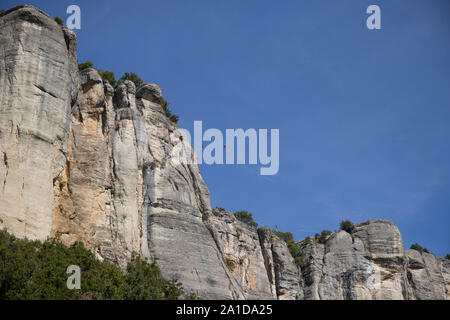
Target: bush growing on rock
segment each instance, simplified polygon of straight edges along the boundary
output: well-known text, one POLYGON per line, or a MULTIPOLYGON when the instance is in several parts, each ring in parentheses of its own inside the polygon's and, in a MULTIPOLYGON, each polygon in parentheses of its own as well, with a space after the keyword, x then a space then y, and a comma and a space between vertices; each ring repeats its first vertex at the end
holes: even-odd
POLYGON ((353 232, 354 228, 354 224, 349 220, 343 220, 345 221, 341 221, 340 225, 340 229, 345 231, 351 234, 353 232))
POLYGON ((238 211, 234 213, 235 217, 240 221, 245 223, 250 226, 257 228, 258 224, 254 221, 252 214, 247 211, 238 211))
POLYGON ((54 20, 56 22, 60 25, 63 26, 63 20, 61 18, 57 17, 55 17, 54 20))
POLYGON ((445 259, 450 260, 450 254, 447 254, 445 257, 445 259))
POLYGON ((323 230, 320 235, 318 239, 319 243, 325 243, 328 237, 329 236, 330 236, 332 232, 328 230, 323 230))
POLYGON ((294 263, 298 266, 300 266, 303 264, 304 260, 305 259, 304 254, 298 247, 293 240, 287 243, 289 251, 294 259, 294 263))
POLYGON ((114 87, 116 83, 116 80, 113 72, 105 70, 102 70, 98 69, 100 75, 102 79, 102 80, 107 81, 114 87))
POLYGON ((274 232, 279 238, 285 242, 287 246, 290 253, 294 259, 294 261, 297 266, 301 266, 304 260, 304 256, 303 252, 299 249, 294 240, 292 233, 288 232, 282 232, 275 229, 274 232))
POLYGON ((119 85, 125 81, 126 80, 132 81, 135 84, 136 88, 137 88, 145 82, 135 73, 131 73, 125 72, 123 76, 118 80, 117 85, 119 85))
POLYGON ((78 64, 78 68, 80 72, 81 71, 89 68, 93 68, 94 66, 93 62, 89 61, 86 61, 86 62, 78 64))
POLYGON ((168 106, 169 106, 169 103, 163 98, 161 98, 161 105, 168 119, 173 122, 176 123, 178 122, 179 118, 178 116, 172 114, 172 113, 168 106))
POLYGON ((180 283, 175 280, 167 280, 162 277, 158 266, 154 263, 149 263, 134 255, 128 266, 125 274, 115 265, 97 260, 93 253, 84 247, 82 243, 77 242, 68 248, 53 238, 43 242, 18 239, 4 231, 0 231, 0 300, 11 299, 63 300, 94 299, 175 299, 182 297, 183 291, 180 283), (78 265, 81 270, 81 290, 68 290, 66 283, 69 276, 66 272, 69 265, 78 265))
POLYGON ((292 233, 288 232, 285 232, 277 231, 274 233, 281 239, 287 243, 290 241, 293 241, 293 237, 292 233))
POLYGON ((422 252, 429 253, 430 253, 428 249, 423 247, 417 243, 415 243, 410 246, 410 249, 418 251, 422 253, 422 252))

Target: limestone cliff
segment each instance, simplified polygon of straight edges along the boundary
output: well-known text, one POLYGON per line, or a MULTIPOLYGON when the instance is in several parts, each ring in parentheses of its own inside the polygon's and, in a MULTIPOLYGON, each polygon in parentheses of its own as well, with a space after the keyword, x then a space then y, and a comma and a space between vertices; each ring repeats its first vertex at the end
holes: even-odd
POLYGON ((333 233, 323 244, 313 239, 296 243, 305 254, 305 260, 300 266, 296 265, 285 243, 268 228, 256 229, 237 220, 234 215, 211 207, 208 189, 195 164, 180 164, 173 160, 173 155, 179 153, 190 154, 190 147, 183 144, 176 125, 167 118, 161 106, 162 92, 156 84, 144 84, 138 88, 128 80, 114 89, 108 82, 103 82, 95 68, 79 71, 76 56, 76 38, 73 32, 57 24, 51 17, 31 6, 18 6, 7 11, 0 24, 0 226, 19 237, 41 240, 57 236, 66 244, 81 240, 101 259, 112 261, 123 267, 134 251, 147 258, 156 260, 164 276, 179 279, 186 289, 196 292, 201 298, 212 299, 448 299, 450 286, 449 261, 432 255, 411 250, 404 251, 399 230, 390 221, 372 220, 358 225, 351 235, 343 231, 333 233))

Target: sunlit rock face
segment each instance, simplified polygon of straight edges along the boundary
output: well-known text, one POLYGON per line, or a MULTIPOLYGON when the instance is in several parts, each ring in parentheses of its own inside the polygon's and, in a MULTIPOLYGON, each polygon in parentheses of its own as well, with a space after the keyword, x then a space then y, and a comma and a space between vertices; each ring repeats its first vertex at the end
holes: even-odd
POLYGON ((70 110, 75 101, 78 90, 77 62, 75 53, 76 39, 73 32, 60 26, 46 14, 29 6, 21 6, 10 9, 0 20, 0 187, 0 227, 5 227, 21 237, 43 240, 50 234, 52 223, 52 210, 54 202, 53 182, 63 169, 67 153, 67 144, 70 127, 70 110))
POLYGON ((322 244, 316 239, 305 240, 299 243, 300 248, 305 254, 306 260, 302 268, 302 276, 304 283, 304 291, 306 299, 343 300, 348 299, 354 300, 359 299, 369 300, 376 299, 404 299, 404 262, 402 241, 400 233, 397 228, 392 222, 385 220, 370 220, 356 226, 352 234, 342 231, 331 234, 322 244))
POLYGON ((156 261, 165 277, 179 279, 188 293, 195 292, 203 299, 448 299, 450 286, 449 260, 403 248, 400 232, 392 222, 384 220, 371 220, 357 225, 352 234, 342 231, 333 233, 322 243, 313 238, 295 243, 305 256, 302 264, 296 264, 285 242, 267 227, 257 229, 237 220, 233 214, 220 209, 211 209, 209 191, 201 176, 197 165, 174 162, 178 154, 192 155, 191 148, 183 143, 176 124, 168 119, 161 105, 163 93, 159 85, 147 83, 136 88, 133 82, 125 81, 115 88, 103 80, 96 69, 78 70, 76 55, 76 38, 73 32, 57 24, 51 17, 31 6, 20 6, 8 10, 0 23, 0 227, 19 237, 43 240, 53 236, 68 245, 80 240, 101 259, 117 263, 123 270, 133 253, 156 261))

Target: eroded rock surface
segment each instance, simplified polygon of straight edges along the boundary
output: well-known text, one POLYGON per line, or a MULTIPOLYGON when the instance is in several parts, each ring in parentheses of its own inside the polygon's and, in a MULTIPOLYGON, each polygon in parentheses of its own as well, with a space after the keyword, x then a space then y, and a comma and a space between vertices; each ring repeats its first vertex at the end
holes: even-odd
POLYGON ((175 161, 181 156, 191 160, 195 157, 175 124, 168 119, 162 107, 163 92, 156 84, 143 84, 137 89, 132 81, 125 81, 116 88, 103 81, 96 69, 78 70, 76 56, 76 38, 73 32, 57 24, 51 17, 31 6, 20 6, 8 10, 0 22, 0 227, 19 237, 43 240, 55 236, 68 245, 80 240, 100 258, 115 262, 123 268, 134 252, 150 260, 155 259, 165 277, 179 279, 187 290, 209 299, 449 299, 450 282, 449 261, 432 255, 411 250, 404 251, 400 233, 392 221, 372 220, 357 225, 352 234, 342 231, 334 233, 321 243, 315 239, 302 240, 296 244, 305 256, 300 266, 295 264, 286 244, 267 228, 256 229, 241 222, 228 212, 211 208, 209 191, 195 163, 175 161))
POLYGON ((52 224, 52 210, 54 201, 53 182, 64 167, 67 154, 67 144, 70 127, 70 111, 78 92, 77 64, 75 51, 76 39, 72 31, 61 27, 46 14, 30 6, 20 6, 8 10, 5 16, 0 19, 0 193, 0 228, 5 227, 21 237, 43 240, 49 236, 52 224))

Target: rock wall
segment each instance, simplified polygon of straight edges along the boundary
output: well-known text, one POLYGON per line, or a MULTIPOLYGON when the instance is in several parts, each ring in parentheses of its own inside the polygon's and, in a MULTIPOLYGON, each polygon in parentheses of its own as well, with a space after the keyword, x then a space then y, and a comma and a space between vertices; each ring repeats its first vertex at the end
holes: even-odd
POLYGON ((76 38, 73 32, 60 26, 44 13, 31 7, 11 8, 0 21, 0 192, 0 226, 12 230, 17 236, 43 240, 49 236, 52 224, 52 210, 54 202, 53 182, 64 167, 67 154, 67 144, 70 127, 70 109, 75 102, 78 89, 77 64, 75 51, 76 45, 76 38))
POLYGON ((0 148, 0 226, 17 236, 41 240, 54 236, 67 244, 82 240, 100 259, 112 260, 123 268, 133 253, 156 260, 164 276, 179 279, 186 289, 208 299, 448 299, 450 286, 449 261, 429 254, 403 249, 400 233, 394 223, 383 220, 372 220, 358 225, 352 234, 342 231, 333 233, 323 244, 312 238, 296 243, 306 257, 300 266, 296 265, 285 243, 268 228, 256 229, 241 222, 225 210, 211 209, 209 192, 195 164, 179 164, 176 160, 180 155, 193 159, 191 147, 186 145, 176 125, 167 118, 161 106, 162 92, 156 84, 145 84, 137 88, 128 80, 114 89, 93 68, 78 72, 76 53, 76 38, 72 31, 58 25, 51 17, 31 6, 20 6, 8 10, 0 22, 0 148))

